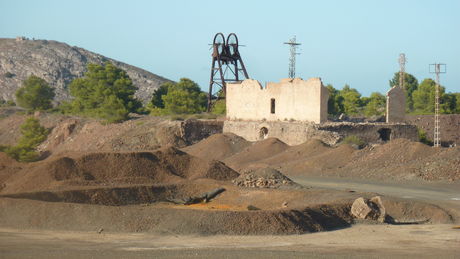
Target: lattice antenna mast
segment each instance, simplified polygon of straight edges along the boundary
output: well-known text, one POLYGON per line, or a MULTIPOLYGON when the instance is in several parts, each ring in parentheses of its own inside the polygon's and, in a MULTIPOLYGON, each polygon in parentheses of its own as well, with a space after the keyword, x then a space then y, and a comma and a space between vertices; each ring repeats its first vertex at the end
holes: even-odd
POLYGON ((399 73, 399 87, 403 89, 404 89, 404 85, 405 71, 405 65, 407 62, 406 58, 404 53, 401 53, 399 57, 400 72, 399 73))
POLYGON ((301 53, 297 53, 297 49, 300 44, 301 46, 301 43, 296 42, 296 36, 295 36, 287 42, 284 42, 284 44, 290 45, 290 50, 289 69, 289 78, 295 78, 295 71, 296 59, 296 55, 298 55, 301 53))
POLYGON ((440 147, 441 145, 440 128, 440 74, 442 73, 446 73, 446 64, 434 63, 436 64, 430 64, 430 73, 435 73, 436 75, 435 97, 435 118, 434 137, 434 147, 440 147))

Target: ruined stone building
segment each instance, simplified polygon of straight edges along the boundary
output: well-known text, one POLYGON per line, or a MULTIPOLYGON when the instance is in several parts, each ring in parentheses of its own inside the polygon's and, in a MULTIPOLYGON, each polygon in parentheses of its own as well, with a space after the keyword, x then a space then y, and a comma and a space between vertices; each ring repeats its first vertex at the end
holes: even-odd
POLYGON ((226 101, 227 113, 223 128, 223 132, 232 132, 250 141, 261 140, 270 137, 275 137, 290 145, 295 145, 303 143, 312 138, 318 138, 327 144, 334 145, 347 136, 355 135, 368 142, 384 142, 394 138, 406 138, 417 141, 417 128, 412 125, 404 124, 405 102, 404 89, 391 88, 387 95, 388 99, 387 103, 388 123, 382 123, 327 122, 328 113, 327 109, 328 99, 328 89, 324 87, 320 78, 312 78, 305 80, 298 78, 292 79, 288 78, 276 83, 268 82, 264 88, 257 80, 249 79, 236 83, 228 83, 226 90, 226 101))
POLYGON ((292 79, 286 78, 277 83, 269 82, 264 89, 259 82, 251 79, 245 80, 238 84, 228 84, 227 91, 227 118, 231 120, 253 120, 276 121, 286 121, 290 120, 319 123, 327 122, 327 112, 328 92, 327 88, 323 86, 320 78, 312 78, 306 81, 299 78, 292 79))

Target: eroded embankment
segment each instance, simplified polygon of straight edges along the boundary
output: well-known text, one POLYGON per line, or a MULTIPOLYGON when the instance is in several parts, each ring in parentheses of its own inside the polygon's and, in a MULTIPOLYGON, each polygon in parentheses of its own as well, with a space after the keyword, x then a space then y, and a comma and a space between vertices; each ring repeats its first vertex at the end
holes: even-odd
POLYGON ((147 232, 185 234, 199 234, 206 235, 210 234, 261 235, 268 234, 272 235, 293 234, 330 230, 349 226, 352 220, 349 214, 349 207, 344 205, 327 205, 317 206, 300 210, 275 210, 239 211, 184 209, 150 206, 102 206, 83 204, 37 201, 22 199, 0 198, 0 215, 2 227, 50 229, 89 231, 95 231, 100 230, 118 232, 147 232))
MULTIPOLYGON (((245 188, 242 193, 241 188, 226 186, 230 190, 208 203, 192 205, 179 205, 170 201, 194 195, 206 188, 213 188, 217 185, 199 185, 192 187, 187 184, 182 185, 170 184, 168 185, 89 188, 75 190, 31 192, 27 193, 5 194, 0 197, 0 226, 5 227, 90 231, 102 229, 114 232, 145 232, 186 234, 275 235, 298 234, 338 229, 350 226, 354 221, 350 213, 350 207, 353 199, 343 199, 339 202, 331 200, 321 204, 303 201, 303 206, 249 210, 245 207, 238 206, 240 199, 251 199, 252 195, 264 195, 263 191, 245 188)), ((383 203, 390 218, 397 224, 446 223, 455 222, 448 211, 436 205, 383 197, 383 203)), ((284 196, 293 190, 267 190, 276 201, 278 196, 284 196)), ((321 196, 314 190, 297 190, 296 192, 305 196, 321 196)), ((286 199, 289 205, 302 196, 293 196, 286 199)), ((263 204, 255 202, 256 207, 263 204)), ((375 194, 363 194, 369 196, 375 194)))

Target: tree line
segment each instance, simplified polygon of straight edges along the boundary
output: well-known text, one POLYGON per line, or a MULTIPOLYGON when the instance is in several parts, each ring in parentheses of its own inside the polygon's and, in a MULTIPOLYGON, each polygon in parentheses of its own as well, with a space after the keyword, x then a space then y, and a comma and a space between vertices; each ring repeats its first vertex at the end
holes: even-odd
MULTIPOLYGON (((46 81, 36 76, 31 76, 24 81, 22 86, 16 93, 17 104, 32 111, 39 110, 48 110, 52 109, 65 114, 72 114, 100 118, 109 123, 120 122, 129 118, 129 113, 134 113, 158 115, 185 114, 203 113, 206 109, 207 101, 207 96, 200 88, 198 84, 187 78, 182 78, 177 82, 166 82, 154 91, 151 101, 145 107, 134 95, 137 88, 129 77, 126 72, 108 62, 102 65, 89 64, 87 71, 83 77, 75 79, 70 83, 69 87, 72 100, 64 102, 53 108, 54 89, 48 85, 46 81)), ((328 83, 327 88, 329 92, 328 111, 332 117, 344 114, 350 116, 379 116, 385 114, 386 96, 378 92, 374 92, 368 97, 362 96, 357 90, 346 84, 340 91, 328 83)), ((412 75, 407 72, 404 77, 404 86, 406 94, 406 109, 409 114, 434 114, 435 83, 431 78, 424 79, 421 83, 412 75)), ((446 114, 460 113, 460 93, 447 93, 442 85, 440 89, 441 113, 446 114)), ((221 100, 214 104, 214 112, 218 114, 225 114, 225 102, 221 100)), ((399 73, 395 73, 393 78, 389 82, 389 86, 393 87, 399 84, 399 73)))
MULTIPOLYGON (((368 97, 362 97, 360 93, 355 89, 350 87, 349 85, 345 85, 341 90, 337 90, 330 84, 326 86, 329 92, 328 109, 328 113, 332 116, 336 116, 343 114, 354 116, 364 116, 385 115, 386 96, 378 92, 374 92, 368 97)), ((424 79, 421 83, 411 74, 405 72, 404 81, 404 87, 406 95, 406 112, 409 114, 434 114, 435 108, 435 90, 436 82, 429 78, 424 79)), ((440 86, 440 112, 443 114, 460 114, 460 93, 445 93, 445 87, 440 86)), ((389 87, 399 86, 399 74, 397 71, 389 82, 389 87)))

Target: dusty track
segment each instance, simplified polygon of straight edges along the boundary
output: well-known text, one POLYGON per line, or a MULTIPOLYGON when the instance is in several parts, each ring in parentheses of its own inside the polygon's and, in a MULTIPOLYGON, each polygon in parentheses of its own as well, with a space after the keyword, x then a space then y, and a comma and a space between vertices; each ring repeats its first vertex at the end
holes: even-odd
POLYGON ((385 183, 369 180, 348 179, 344 178, 319 177, 294 176, 290 177, 297 182, 305 186, 330 189, 333 190, 351 190, 361 192, 373 192, 390 196, 408 199, 415 199, 433 201, 451 201, 457 203, 460 207, 460 183, 447 184, 445 183, 416 183, 412 182, 404 183, 385 183))
POLYGON ((452 229, 452 225, 409 225, 403 226, 381 225, 356 225, 344 230, 311 234, 278 237, 274 236, 184 236, 164 235, 117 233, 76 232, 0 229, 0 253, 8 258, 149 258, 217 258, 331 258, 362 258, 456 258, 460 252, 460 230, 452 229))

